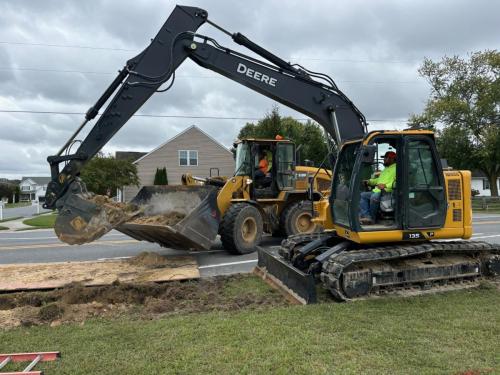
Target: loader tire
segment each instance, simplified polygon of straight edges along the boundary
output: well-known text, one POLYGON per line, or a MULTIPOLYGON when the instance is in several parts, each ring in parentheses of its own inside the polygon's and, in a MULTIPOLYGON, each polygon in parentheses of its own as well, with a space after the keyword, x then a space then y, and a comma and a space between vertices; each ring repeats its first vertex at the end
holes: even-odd
POLYGON ((285 237, 293 235, 312 233, 317 229, 317 225, 310 220, 313 218, 312 211, 312 203, 309 201, 301 201, 290 204, 283 211, 280 220, 280 228, 285 237))
POLYGON ((229 253, 238 255, 247 254, 255 251, 257 245, 261 242, 263 231, 263 219, 258 209, 250 204, 244 203, 238 203, 231 206, 226 212, 221 223, 221 240, 224 247, 229 253))

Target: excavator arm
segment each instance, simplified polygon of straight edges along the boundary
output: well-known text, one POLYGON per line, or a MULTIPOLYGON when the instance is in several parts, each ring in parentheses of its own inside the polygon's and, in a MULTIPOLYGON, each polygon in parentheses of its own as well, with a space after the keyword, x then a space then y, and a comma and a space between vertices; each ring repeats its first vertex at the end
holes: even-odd
POLYGON ((366 133, 366 122, 364 116, 355 106, 337 87, 331 78, 323 74, 311 72, 302 67, 288 63, 251 41, 240 33, 231 34, 208 19, 208 14, 205 10, 192 7, 176 6, 174 10, 151 43, 142 53, 129 60, 94 106, 89 109, 82 124, 56 155, 48 157, 52 179, 47 188, 44 208, 58 208, 60 213, 56 229, 60 238, 68 243, 80 243, 92 241, 129 218, 133 213, 128 216, 120 214, 119 209, 104 210, 97 202, 90 201, 85 186, 78 177, 86 162, 92 158, 154 93, 168 90, 174 82, 176 69, 188 58, 205 68, 212 70, 257 92, 296 110, 317 121, 337 144, 349 139, 360 138, 366 133), (221 46, 212 38, 197 33, 198 28, 206 22, 232 37, 234 41, 261 56, 268 61, 262 61, 221 46), (74 155, 69 153, 77 135, 88 122, 97 116, 100 109, 109 101, 108 105, 74 155), (67 164, 60 170, 60 163, 67 164), (166 89, 160 88, 168 82, 166 89))

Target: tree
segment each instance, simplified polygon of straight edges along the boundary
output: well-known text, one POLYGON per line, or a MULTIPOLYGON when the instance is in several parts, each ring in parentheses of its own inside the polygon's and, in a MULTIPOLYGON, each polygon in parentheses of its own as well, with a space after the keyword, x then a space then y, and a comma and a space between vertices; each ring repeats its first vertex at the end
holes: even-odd
POLYGON ((162 168, 157 168, 156 171, 154 179, 154 185, 168 185, 168 181, 166 168, 164 167, 162 168))
POLYGON ((7 183, 0 183, 0 199, 7 198, 9 203, 13 203, 12 199, 14 194, 18 195, 19 187, 13 184, 7 183))
POLYGON ((328 152, 326 141, 322 129, 315 123, 309 120, 304 124, 290 117, 284 117, 280 116, 278 108, 274 107, 264 118, 256 123, 247 123, 239 132, 238 138, 247 138, 251 137, 258 138, 267 138, 274 139, 276 135, 280 135, 287 139, 293 140, 296 143, 297 147, 301 146, 300 153, 302 161, 306 159, 311 160, 315 165, 319 165, 324 159, 328 152))
POLYGON ((107 195, 111 197, 115 196, 117 189, 127 185, 132 185, 139 186, 139 179, 137 175, 137 167, 129 160, 118 160, 112 156, 99 153, 90 160, 85 166, 81 172, 80 176, 87 186, 88 190, 101 195, 107 195))
POLYGON ((431 95, 422 114, 410 116, 409 125, 414 128, 433 128, 437 130, 437 145, 442 156, 447 159, 452 166, 456 168, 476 169, 482 171, 487 177, 490 183, 492 196, 498 196, 497 180, 500 175, 500 53, 495 50, 474 53, 470 55, 468 61, 457 56, 451 57, 444 57, 439 63, 426 58, 419 70, 419 74, 427 80, 431 86, 431 95))

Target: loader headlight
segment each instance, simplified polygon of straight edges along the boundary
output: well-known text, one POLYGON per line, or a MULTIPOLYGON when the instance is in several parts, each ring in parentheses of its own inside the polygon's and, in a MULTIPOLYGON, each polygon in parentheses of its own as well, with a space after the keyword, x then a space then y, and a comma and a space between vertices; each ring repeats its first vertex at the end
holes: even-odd
POLYGON ((249 185, 253 183, 253 180, 249 178, 246 179, 246 184, 249 185))

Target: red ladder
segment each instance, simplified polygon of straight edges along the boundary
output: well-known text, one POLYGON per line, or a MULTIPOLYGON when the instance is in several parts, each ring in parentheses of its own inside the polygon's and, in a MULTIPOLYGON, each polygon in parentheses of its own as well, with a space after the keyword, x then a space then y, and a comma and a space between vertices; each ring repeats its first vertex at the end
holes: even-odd
POLYGON ((31 362, 23 371, 19 372, 0 372, 0 375, 43 375, 43 371, 32 371, 38 362, 53 361, 60 358, 60 352, 39 352, 37 353, 24 353, 4 354, 0 354, 0 370, 4 367, 11 362, 25 362, 29 361, 31 362))

